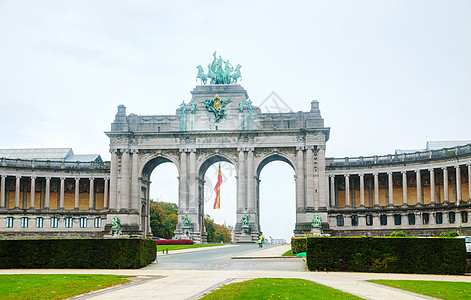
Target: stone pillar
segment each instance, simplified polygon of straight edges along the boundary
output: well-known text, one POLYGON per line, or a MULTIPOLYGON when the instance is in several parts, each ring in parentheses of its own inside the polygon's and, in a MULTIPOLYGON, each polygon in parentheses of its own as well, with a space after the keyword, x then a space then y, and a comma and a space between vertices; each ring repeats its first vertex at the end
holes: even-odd
POLYGON ((344 175, 345 179, 345 205, 346 207, 350 207, 351 206, 350 199, 350 187, 349 174, 346 174, 344 175))
POLYGON ((191 210, 196 212, 198 207, 197 202, 197 194, 198 188, 196 178, 197 177, 196 172, 196 159, 195 154, 196 150, 195 149, 191 149, 189 155, 189 189, 188 206, 191 210))
POLYGON ((418 205, 422 205, 423 204, 422 197, 422 191, 421 176, 420 169, 418 170, 416 170, 416 180, 417 198, 417 203, 418 205))
POLYGON ((89 208, 90 210, 95 209, 94 200, 95 200, 94 185, 94 178, 90 178, 89 181, 90 181, 89 198, 89 208))
POLYGON ((448 204, 449 202, 449 196, 448 179, 448 171, 447 167, 443 167, 443 172, 444 190, 444 204, 448 204))
POLYGON ((20 184, 21 176, 16 176, 15 191, 15 204, 14 208, 17 209, 19 209, 20 195, 20 184))
POLYGON ((330 175, 330 185, 331 195, 330 193, 331 199, 331 207, 336 207, 335 194, 335 175, 330 175))
POLYGON ((364 184, 364 174, 362 173, 359 174, 360 180, 360 207, 365 207, 365 203, 364 184))
POLYGON ((310 146, 306 148, 306 207, 309 208, 313 208, 314 206, 314 158, 312 148, 314 147, 310 146))
POLYGON ((110 174, 110 193, 109 206, 110 210, 116 210, 117 208, 117 195, 118 197, 117 190, 117 172, 118 174, 117 162, 118 158, 117 157, 117 150, 113 149, 109 152, 111 152, 110 174))
POLYGON ((435 180, 434 169, 432 168, 429 169, 430 175, 430 189, 431 203, 432 205, 435 204, 435 180))
POLYGON ((122 152, 121 169, 121 204, 120 209, 128 210, 130 207, 130 178, 129 173, 130 169, 129 156, 129 150, 124 148, 122 152))
POLYGON ((0 208, 4 208, 5 206, 5 198, 6 180, 6 175, 1 175, 0 193, 0 208))
POLYGON ((181 151, 180 158, 180 167, 179 188, 179 210, 185 213, 187 209, 187 158, 186 151, 187 150, 183 149, 179 151, 181 151))
POLYGON ((35 183, 36 177, 34 176, 31 177, 31 181, 30 202, 30 209, 34 209, 35 195, 35 183))
POLYGON ((394 205, 393 196, 393 175, 391 171, 389 171, 388 173, 387 171, 388 177, 388 201, 387 206, 392 206, 394 205))
MULTIPOLYGON (((136 149, 132 150, 132 181, 131 185, 132 193, 130 208, 133 210, 138 210, 140 206, 140 202, 139 181, 139 160, 138 151, 139 150, 136 149)), ((106 196, 105 198, 105 204, 106 202, 106 196)), ((106 185, 106 180, 105 182, 105 187, 106 185)))
POLYGON ((301 147, 297 147, 297 164, 296 185, 296 208, 299 209, 304 209, 305 207, 304 182, 304 157, 303 148, 301 147))
POLYGON ((408 205, 407 192, 407 171, 401 171, 402 175, 402 179, 403 195, 403 206, 407 206, 408 205))
POLYGON ((467 165, 468 173, 468 198, 470 198, 471 200, 471 164, 469 164, 467 165))
MULTIPOLYGON (((105 178, 104 179, 104 209, 108 209, 109 205, 109 178, 107 177, 105 178)), ((137 202, 139 206, 140 201, 139 192, 138 190, 138 195, 137 202)), ((135 199, 134 199, 135 201, 137 200, 135 199)))
POLYGON ((248 163, 247 178, 248 202, 248 207, 251 212, 255 212, 255 187, 254 182, 255 184, 254 167, 254 152, 253 154, 254 149, 252 147, 248 152, 248 157, 247 159, 248 163))
POLYGON ((373 175, 374 175, 374 200, 375 204, 374 205, 375 207, 379 206, 379 188, 378 173, 375 172, 373 175))
POLYGON ((456 205, 459 205, 461 200, 462 200, 461 180, 461 177, 460 166, 458 165, 455 166, 456 176, 456 182, 457 200, 456 205))
POLYGON ((319 208, 326 209, 328 206, 328 194, 326 191, 326 184, 325 163, 325 146, 320 146, 318 152, 317 156, 318 166, 318 179, 319 177, 318 197, 319 201, 318 206, 319 208))
POLYGON ((246 162, 245 158, 245 154, 242 148, 239 148, 238 151, 239 151, 238 156, 238 172, 239 170, 237 182, 238 187, 237 208, 240 212, 248 208, 247 200, 246 195, 246 181, 245 162, 246 162))
POLYGON ((76 177, 78 178, 75 178, 75 192, 74 205, 74 209, 77 210, 79 209, 79 201, 80 183, 80 178, 76 177))
POLYGON ((62 177, 60 179, 60 194, 59 209, 64 209, 64 199, 65 183, 65 179, 66 178, 62 177))
POLYGON ((46 188, 45 195, 45 209, 49 209, 50 207, 50 183, 51 177, 46 177, 46 183, 45 190, 46 188))

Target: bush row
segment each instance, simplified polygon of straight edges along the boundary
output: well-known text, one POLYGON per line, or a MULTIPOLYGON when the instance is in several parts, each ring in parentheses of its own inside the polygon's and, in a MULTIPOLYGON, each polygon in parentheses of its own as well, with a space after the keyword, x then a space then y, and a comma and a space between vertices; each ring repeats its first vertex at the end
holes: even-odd
POLYGON ((152 240, 140 239, 67 239, 45 240, 0 240, 0 269, 17 268, 75 268, 80 269, 87 268, 108 269, 133 269, 143 267, 156 259, 156 248, 155 244, 152 240))
POLYGON ((466 270, 466 251, 464 239, 436 238, 413 238, 365 237, 308 237, 307 242, 307 263, 309 271, 344 271, 367 272, 412 273, 435 274, 464 274, 466 270))
POLYGON ((306 242, 307 238, 305 237, 293 237, 291 240, 291 245, 292 253, 295 254, 303 252, 306 252, 306 242))
POLYGON ((156 240, 156 244, 159 245, 191 245, 195 243, 192 240, 188 239, 159 239, 161 240, 156 240))

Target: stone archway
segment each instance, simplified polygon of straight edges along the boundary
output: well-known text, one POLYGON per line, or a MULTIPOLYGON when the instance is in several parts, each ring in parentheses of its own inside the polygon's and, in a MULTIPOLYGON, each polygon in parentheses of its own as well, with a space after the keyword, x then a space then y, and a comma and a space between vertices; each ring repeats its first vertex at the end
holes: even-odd
POLYGON ((329 135, 329 128, 325 127, 316 101, 311 101, 311 110, 307 112, 287 113, 262 113, 260 108, 253 106, 246 91, 239 84, 223 84, 219 85, 198 86, 191 92, 192 96, 190 103, 181 105, 176 111, 175 115, 154 115, 138 116, 134 114, 127 115, 125 106, 120 105, 110 131, 105 133, 110 137, 111 162, 110 175, 110 213, 122 217, 122 224, 133 228, 136 233, 147 235, 145 220, 139 217, 140 205, 143 199, 148 199, 148 176, 153 168, 160 163, 168 160, 176 164, 179 174, 179 221, 175 234, 180 237, 188 234, 197 242, 205 241, 202 210, 199 206, 201 198, 201 186, 205 184, 203 176, 206 166, 217 160, 225 160, 231 162, 237 170, 237 222, 234 230, 235 241, 255 241, 260 229, 258 224, 257 191, 259 173, 264 164, 273 159, 282 160, 289 163, 296 171, 296 233, 301 234, 305 231, 309 231, 313 215, 318 212, 326 221, 327 203, 324 148, 329 135), (225 103, 224 111, 217 114, 212 113, 220 107, 208 107, 213 103, 225 103), (250 221, 243 231, 241 218, 247 215, 250 221), (242 238, 242 233, 250 226, 249 234, 242 238))

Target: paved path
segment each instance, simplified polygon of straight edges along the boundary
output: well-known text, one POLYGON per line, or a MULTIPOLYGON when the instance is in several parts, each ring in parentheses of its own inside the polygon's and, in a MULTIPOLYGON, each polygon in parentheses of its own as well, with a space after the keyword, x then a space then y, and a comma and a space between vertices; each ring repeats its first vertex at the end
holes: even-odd
MULTIPOLYGON (((385 299, 392 300, 427 299, 431 298, 366 282, 365 280, 374 279, 432 280, 437 281, 452 281, 471 282, 471 276, 414 275, 408 274, 343 273, 339 272, 322 272, 258 270, 168 270, 146 268, 138 270, 5 270, 0 270, 0 274, 110 274, 144 276, 150 278, 139 283, 111 288, 97 294, 88 295, 85 299, 131 299, 135 300, 155 298, 160 299, 195 299, 214 288, 227 283, 258 278, 300 278, 310 280, 328 286, 368 299, 385 299)), ((269 257, 280 255, 286 250, 282 247, 275 247, 261 250, 257 253, 248 253, 247 255, 260 257, 262 251, 269 257)), ((258 259, 246 259, 253 262, 258 259)))

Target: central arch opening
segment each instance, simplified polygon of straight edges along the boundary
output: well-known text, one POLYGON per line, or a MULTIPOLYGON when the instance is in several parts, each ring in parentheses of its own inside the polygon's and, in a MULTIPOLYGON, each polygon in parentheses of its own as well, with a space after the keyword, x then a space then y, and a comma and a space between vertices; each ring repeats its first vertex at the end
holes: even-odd
POLYGON ((221 236, 217 236, 213 237, 209 231, 213 230, 211 221, 214 221, 214 224, 221 225, 232 231, 236 223, 237 197, 236 189, 237 183, 236 176, 237 172, 231 161, 224 156, 216 155, 206 160, 200 168, 199 178, 204 178, 204 182, 200 182, 200 202, 200 206, 202 209, 201 215, 209 220, 209 225, 207 220, 205 228, 208 242, 218 242, 223 241, 221 236), (219 168, 221 171, 222 182, 219 189, 219 209, 214 209, 216 194, 215 187, 218 181, 219 168))
POLYGON ((259 181, 258 190, 259 219, 260 229, 265 239, 270 243, 277 243, 290 242, 291 237, 294 236, 294 232, 296 220, 296 206, 295 173, 292 163, 285 157, 278 155, 274 155, 263 160, 257 171, 259 181))

